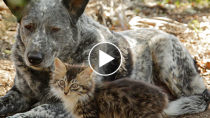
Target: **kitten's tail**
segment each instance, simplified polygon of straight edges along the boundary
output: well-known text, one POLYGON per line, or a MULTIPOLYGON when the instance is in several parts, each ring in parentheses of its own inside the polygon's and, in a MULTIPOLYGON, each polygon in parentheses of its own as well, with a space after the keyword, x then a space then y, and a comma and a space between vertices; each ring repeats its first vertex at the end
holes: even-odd
POLYGON ((167 108, 167 109, 164 110, 165 114, 169 116, 173 116, 185 114, 190 113, 197 113, 205 111, 208 107, 209 106, 210 98, 210 92, 207 88, 202 94, 189 96, 190 97, 182 97, 177 100, 170 102, 167 108))

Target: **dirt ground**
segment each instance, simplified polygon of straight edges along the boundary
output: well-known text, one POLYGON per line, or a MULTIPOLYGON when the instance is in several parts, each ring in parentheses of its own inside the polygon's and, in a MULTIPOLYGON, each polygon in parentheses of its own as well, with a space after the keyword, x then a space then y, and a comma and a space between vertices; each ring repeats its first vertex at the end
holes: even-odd
MULTIPOLYGON (((147 27, 159 29, 172 34, 176 35, 187 48, 194 58, 197 60, 201 74, 204 78, 205 83, 208 88, 210 88, 210 47, 210 14, 206 13, 210 9, 204 10, 200 10, 199 14, 162 14, 166 10, 159 6, 150 7, 146 5, 141 6, 141 11, 144 11, 136 15, 133 14, 130 9, 134 10, 128 7, 125 11, 125 16, 129 18, 129 22, 122 22, 126 20, 119 16, 120 12, 117 12, 117 15, 110 20, 110 17, 107 12, 102 13, 102 16, 100 12, 100 7, 99 9, 94 6, 95 4, 94 0, 91 1, 86 10, 86 14, 92 17, 97 20, 102 24, 104 24, 110 28, 111 30, 120 31, 129 29, 133 29, 141 27, 147 27), (147 14, 152 12, 151 11, 156 12, 151 15, 147 14)), ((15 18, 10 12, 3 2, 3 0, 0 0, 0 96, 4 95, 9 91, 13 84, 13 80, 15 76, 14 66, 11 60, 11 48, 14 43, 16 31, 17 23, 15 22, 15 18)), ((190 115, 184 115, 175 118, 210 118, 210 107, 208 110, 202 113, 190 115)), ((136 5, 129 5, 134 7, 136 5)))

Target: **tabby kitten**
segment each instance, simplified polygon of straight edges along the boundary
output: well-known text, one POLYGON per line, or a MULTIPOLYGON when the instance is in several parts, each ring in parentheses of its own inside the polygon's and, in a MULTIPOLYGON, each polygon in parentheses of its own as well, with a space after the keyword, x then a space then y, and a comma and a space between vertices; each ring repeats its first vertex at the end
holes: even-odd
POLYGON ((152 117, 150 118, 161 117, 162 110, 167 107, 168 100, 167 96, 163 93, 157 87, 153 86, 141 81, 131 80, 129 78, 125 78, 110 82, 96 83, 95 84, 94 77, 92 77, 93 70, 89 67, 85 69, 85 67, 72 65, 64 65, 57 57, 55 60, 55 70, 51 82, 51 90, 53 94, 62 100, 65 107, 68 112, 71 112, 74 118, 131 118, 152 117))

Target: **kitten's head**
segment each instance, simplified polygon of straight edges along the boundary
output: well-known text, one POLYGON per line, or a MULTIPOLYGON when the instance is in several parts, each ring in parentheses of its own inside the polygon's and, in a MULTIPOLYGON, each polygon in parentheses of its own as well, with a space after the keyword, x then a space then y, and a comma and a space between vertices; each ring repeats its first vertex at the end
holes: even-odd
POLYGON ((62 63, 57 57, 55 60, 55 69, 52 76, 51 85, 51 90, 53 93, 53 94, 62 99, 69 98, 80 99, 84 99, 89 96, 93 93, 95 87, 95 83, 92 76, 93 71, 89 66, 88 68, 83 66, 77 65, 69 65, 62 63))

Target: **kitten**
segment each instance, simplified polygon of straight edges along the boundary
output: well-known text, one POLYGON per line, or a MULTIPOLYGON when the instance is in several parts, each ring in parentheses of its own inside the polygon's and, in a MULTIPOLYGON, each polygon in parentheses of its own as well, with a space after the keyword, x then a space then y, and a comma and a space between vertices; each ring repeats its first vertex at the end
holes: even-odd
POLYGON ((131 80, 129 78, 125 78, 110 82, 95 83, 94 78, 92 75, 93 71, 90 67, 86 67, 71 65, 64 65, 57 57, 55 60, 55 70, 52 79, 50 83, 52 93, 62 100, 65 107, 68 112, 71 112, 74 118, 129 118, 152 117, 150 118, 161 117, 162 110, 167 107, 168 100, 167 96, 161 92, 159 88, 141 81, 131 80))

